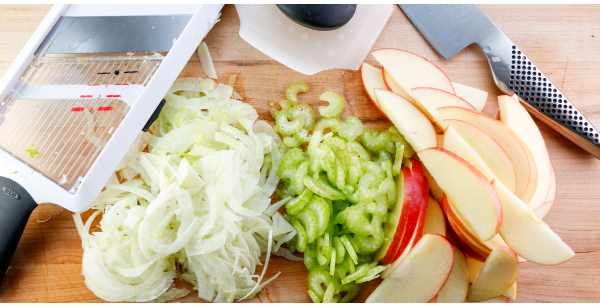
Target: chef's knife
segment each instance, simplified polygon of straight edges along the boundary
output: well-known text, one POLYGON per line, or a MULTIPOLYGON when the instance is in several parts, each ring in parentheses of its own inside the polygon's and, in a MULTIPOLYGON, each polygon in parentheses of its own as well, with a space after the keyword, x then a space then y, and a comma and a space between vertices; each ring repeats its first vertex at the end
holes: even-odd
POLYGON ((464 48, 474 43, 482 49, 487 57, 497 86, 504 92, 508 94, 516 93, 524 106, 536 117, 600 160, 600 140, 598 131, 576 108, 566 97, 510 39, 500 30, 474 5, 417 5, 401 4, 400 7, 433 47, 443 58, 448 59, 464 48))

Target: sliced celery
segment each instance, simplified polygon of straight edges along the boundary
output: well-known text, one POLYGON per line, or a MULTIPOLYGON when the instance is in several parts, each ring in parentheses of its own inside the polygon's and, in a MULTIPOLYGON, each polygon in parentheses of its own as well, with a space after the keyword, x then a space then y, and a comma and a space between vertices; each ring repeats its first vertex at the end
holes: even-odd
POLYGON ((344 99, 337 94, 333 92, 325 92, 320 96, 320 100, 328 102, 330 104, 327 106, 319 106, 319 112, 322 116, 327 118, 339 116, 342 113, 344 105, 344 99))
POLYGON ((298 104, 298 101, 297 94, 301 92, 305 93, 309 91, 309 86, 304 82, 294 82, 289 85, 286 90, 286 97, 289 102, 294 106, 298 104))

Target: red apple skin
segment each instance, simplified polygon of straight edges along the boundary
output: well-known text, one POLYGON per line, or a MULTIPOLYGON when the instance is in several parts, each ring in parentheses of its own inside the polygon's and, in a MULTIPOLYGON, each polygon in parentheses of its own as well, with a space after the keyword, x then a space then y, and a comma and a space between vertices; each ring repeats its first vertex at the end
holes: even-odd
POLYGON ((485 187, 493 199, 496 216, 497 216, 496 233, 498 232, 502 224, 503 216, 502 206, 501 205, 500 200, 495 190, 492 185, 493 181, 489 182, 478 170, 465 160, 459 156, 449 151, 442 148, 435 147, 431 147, 426 150, 435 150, 443 152, 452 157, 458 161, 469 169, 475 174, 485 187))
MULTIPOLYGON (((410 200, 410 206, 407 218, 406 226, 402 235, 402 240, 398 247, 398 248, 392 262, 396 261, 408 246, 411 239, 420 227, 422 235, 422 229, 424 225, 424 219, 425 215, 421 215, 423 200, 422 202, 424 185, 423 181, 426 181, 423 174, 423 169, 421 163, 414 158, 410 158, 408 161, 411 170, 412 184, 410 200)), ((412 245, 416 245, 417 237, 415 237, 415 241, 412 245)), ((418 235, 419 240, 421 235, 418 235)))
POLYGON ((408 167, 403 167, 401 170, 403 176, 404 182, 404 197, 402 210, 399 219, 392 241, 389 246, 384 256, 378 262, 385 265, 392 263, 402 239, 403 234, 405 229, 408 218, 410 202, 412 186, 412 173, 408 167))
POLYGON ((456 216, 449 203, 445 194, 444 193, 442 200, 442 208, 446 215, 449 223, 452 228, 455 235, 457 236, 467 249, 463 250, 471 257, 480 259, 485 260, 491 251, 486 246, 477 244, 477 239, 473 237, 456 216))
POLYGON ((467 245, 462 240, 454 230, 449 223, 447 226, 447 235, 448 239, 453 245, 457 247, 466 255, 480 261, 485 261, 486 257, 484 257, 480 254, 467 245))
MULTIPOLYGON (((419 216, 419 222, 415 232, 416 237, 415 238, 415 244, 420 240, 423 234, 423 230, 425 222, 424 222, 426 215, 428 206, 429 192, 429 188, 428 181, 423 174, 422 179, 423 183, 422 190, 423 191, 421 201, 422 201, 421 208, 419 216)), ((423 172, 422 169, 421 172, 423 172)))

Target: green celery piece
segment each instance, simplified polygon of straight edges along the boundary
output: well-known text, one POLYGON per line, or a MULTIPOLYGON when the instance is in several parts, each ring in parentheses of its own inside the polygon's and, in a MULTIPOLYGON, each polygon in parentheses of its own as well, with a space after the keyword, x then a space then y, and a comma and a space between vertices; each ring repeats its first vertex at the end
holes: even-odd
POLYGON ((285 100, 281 100, 279 103, 282 109, 282 111, 287 112, 292 106, 290 102, 291 101, 285 100))
POLYGON ((290 135, 295 134, 301 131, 304 127, 306 122, 306 118, 304 116, 300 116, 291 121, 288 120, 287 112, 283 111, 279 111, 276 115, 276 124, 277 130, 280 134, 285 135, 290 135))
POLYGON ((346 253, 345 248, 341 240, 340 241, 340 237, 333 237, 333 247, 335 248, 336 252, 336 257, 337 255, 336 261, 337 263, 341 263, 344 259, 346 253))
POLYGON ((303 184, 303 179, 307 174, 308 176, 308 171, 310 166, 310 162, 308 161, 304 161, 300 163, 300 164, 296 169, 296 173, 294 177, 294 187, 297 193, 302 193, 305 189, 304 182, 303 184))
POLYGON ((355 283, 347 283, 349 284, 344 284, 340 286, 339 290, 340 294, 342 292, 346 292, 346 295, 339 301, 342 303, 349 303, 353 301, 359 294, 363 286, 355 283))
POLYGON ((323 303, 330 303, 333 301, 334 295, 337 290, 337 284, 334 282, 330 282, 327 286, 327 288, 324 294, 323 301, 323 303))
POLYGON ((317 233, 318 229, 317 218, 312 211, 307 209, 303 209, 303 210, 296 215, 296 216, 301 223, 304 228, 306 232, 307 238, 307 243, 309 244, 315 241, 319 237, 317 233))
POLYGON ((313 268, 309 270, 307 280, 308 288, 314 292, 322 300, 325 294, 321 286, 323 285, 327 286, 331 283, 333 279, 325 269, 321 268, 313 268))
POLYGON ((302 129, 299 133, 295 134, 294 133, 294 138, 298 141, 303 143, 310 142, 311 137, 312 136, 308 135, 308 130, 304 129, 302 129))
POLYGON ((330 207, 331 205, 321 197, 317 195, 313 195, 310 200, 306 208, 306 209, 311 211, 316 216, 317 222, 316 229, 317 227, 317 235, 320 236, 324 234, 329 224, 331 208, 330 207))
POLYGON ((309 289, 308 292, 309 297, 310 297, 314 304, 315 303, 321 303, 321 299, 317 296, 315 292, 309 289))
POLYGON ((368 264, 361 264, 356 268, 355 272, 347 276, 343 279, 341 281, 342 284, 346 284, 352 282, 357 279, 361 277, 362 277, 368 273, 370 269, 368 264))
POLYGON ((307 247, 307 241, 308 239, 307 234, 304 228, 298 219, 292 219, 291 224, 297 232, 296 238, 297 237, 298 237, 297 244, 297 250, 301 252, 305 251, 307 247))
POLYGON ((297 94, 301 92, 305 93, 309 91, 309 86, 304 82, 292 82, 286 89, 286 96, 287 100, 291 103, 292 106, 298 105, 298 101, 297 94))
POLYGON ((304 184, 307 188, 311 189, 314 193, 324 198, 332 200, 343 200, 347 197, 343 193, 329 185, 329 184, 325 175, 321 174, 318 179, 314 179, 310 176, 304 176, 304 184))
POLYGON ((337 130, 340 124, 340 121, 336 118, 320 118, 316 123, 314 129, 313 127, 313 132, 320 131, 322 134, 325 129, 330 128, 332 132, 337 132, 337 130))
POLYGON ((330 268, 329 272, 331 276, 334 276, 335 274, 336 262, 337 258, 336 249, 334 248, 331 253, 330 260, 330 268))
POLYGON ((295 215, 301 212, 308 203, 313 195, 313 193, 310 189, 306 188, 300 193, 299 197, 294 198, 285 204, 286 208, 286 212, 290 215, 295 215))
POLYGON ((349 141, 353 141, 363 133, 363 126, 361 120, 353 116, 347 116, 345 122, 342 122, 338 128, 338 134, 342 137, 349 141))
POLYGON ((359 143, 355 141, 350 141, 346 144, 351 153, 353 152, 357 154, 360 158, 361 160, 366 161, 370 161, 371 159, 371 154, 367 151, 365 147, 359 143))
POLYGON ((290 179, 294 178, 295 174, 297 168, 299 163, 306 159, 303 151, 299 148, 294 148, 289 150, 284 154, 277 172, 277 176, 282 179, 290 179))
POLYGON ((319 98, 320 100, 328 102, 330 104, 327 106, 319 106, 319 113, 324 117, 330 118, 338 116, 342 113, 344 105, 344 100, 337 94, 333 92, 329 91, 330 92, 324 92, 319 98))
MULTIPOLYGON (((340 238, 346 249, 350 257, 356 266, 357 263, 358 265, 358 257, 347 236, 345 235, 340 238)), ((354 271, 351 272, 354 273, 354 271)))
POLYGON ((365 129, 361 135, 361 141, 364 146, 368 149, 372 151, 379 151, 387 148, 388 143, 392 143, 391 139, 392 135, 389 131, 385 131, 380 133, 379 130, 374 129, 372 130, 367 130, 365 129))
POLYGON ((392 167, 393 169, 393 174, 394 176, 399 174, 401 170, 402 165, 405 146, 403 145, 398 145, 398 143, 396 143, 396 148, 397 146, 394 163, 392 167))
POLYGON ((353 239, 358 249, 356 253, 365 254, 371 254, 378 250, 381 246, 384 240, 382 233, 376 233, 376 235, 372 235, 367 237, 358 235, 355 235, 354 239, 353 239))
POLYGON ((299 117, 305 117, 305 122, 304 129, 310 131, 314 128, 316 120, 313 109, 309 105, 305 104, 300 104, 290 108, 287 114, 289 120, 294 120, 299 117))
POLYGON ((291 148, 295 148, 301 146, 303 143, 303 141, 299 140, 294 136, 288 136, 283 139, 284 144, 291 148))
POLYGON ((311 269, 319 266, 318 262, 317 261, 317 253, 316 246, 313 244, 308 244, 304 253, 304 263, 307 269, 311 269))

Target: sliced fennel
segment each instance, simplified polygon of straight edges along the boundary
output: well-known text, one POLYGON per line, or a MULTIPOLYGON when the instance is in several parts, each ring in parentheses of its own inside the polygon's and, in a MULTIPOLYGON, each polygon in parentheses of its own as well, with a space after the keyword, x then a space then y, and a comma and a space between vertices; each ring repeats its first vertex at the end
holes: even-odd
POLYGON ((108 301, 155 302, 172 300, 186 295, 189 291, 173 287, 173 279, 178 278, 194 284, 200 298, 217 302, 231 302, 236 299, 251 298, 277 276, 262 283, 271 253, 293 260, 301 260, 280 246, 295 237, 296 232, 289 222, 277 211, 289 198, 272 205, 270 198, 280 180, 277 174, 281 158, 278 146, 281 141, 270 125, 260 121, 254 108, 237 100, 231 99, 233 88, 207 79, 189 78, 176 81, 165 98, 167 102, 151 131, 138 137, 116 170, 123 183, 114 176, 91 206, 96 210, 84 223, 80 214, 75 214, 74 219, 84 249, 82 271, 87 287, 100 298, 108 301), (100 231, 90 233, 91 224, 101 213, 100 231), (267 252, 263 271, 258 276, 256 269, 267 252))

